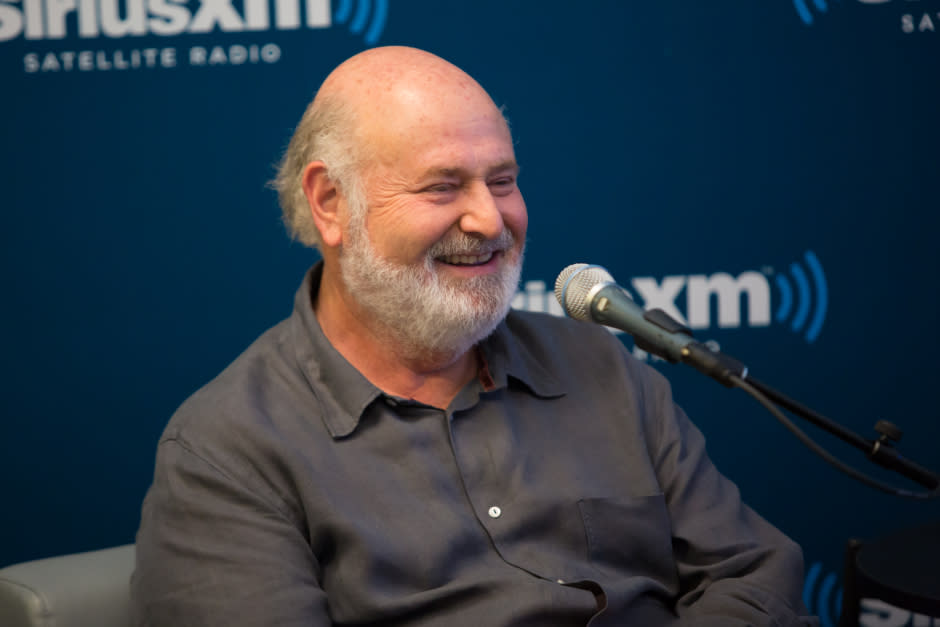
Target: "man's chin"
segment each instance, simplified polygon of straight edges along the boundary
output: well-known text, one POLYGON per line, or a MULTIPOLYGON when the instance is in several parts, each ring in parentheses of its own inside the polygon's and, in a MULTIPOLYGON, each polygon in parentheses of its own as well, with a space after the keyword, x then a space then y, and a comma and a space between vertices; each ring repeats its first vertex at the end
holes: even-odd
POLYGON ((343 275, 352 295, 366 309, 372 312, 374 321, 385 329, 401 347, 410 353, 432 352, 439 355, 465 351, 491 333, 506 315, 518 281, 518 268, 512 259, 501 258, 498 270, 474 276, 462 276, 429 259, 425 266, 401 267, 382 262, 370 250, 360 251, 351 250, 349 257, 341 261, 343 275))

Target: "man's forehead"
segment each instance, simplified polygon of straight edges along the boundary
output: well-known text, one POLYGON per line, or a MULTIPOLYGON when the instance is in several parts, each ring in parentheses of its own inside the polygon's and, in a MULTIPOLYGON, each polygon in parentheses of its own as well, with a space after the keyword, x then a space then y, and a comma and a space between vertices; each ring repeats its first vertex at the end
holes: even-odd
POLYGON ((382 127, 375 134, 369 133, 364 138, 372 162, 398 172, 409 172, 408 177, 428 178, 436 176, 466 178, 492 175, 499 172, 512 172, 519 171, 511 137, 502 119, 498 118, 460 130, 460 121, 445 120, 442 124, 416 124, 394 128, 382 127))
POLYGON ((504 123, 504 118, 487 93, 477 85, 417 84, 402 83, 391 87, 378 98, 362 94, 356 96, 354 105, 359 111, 363 122, 378 125, 393 131, 397 128, 428 128, 437 127, 442 131, 451 127, 456 130, 465 125, 491 122, 496 119, 504 123))
POLYGON ((392 159, 427 160, 422 167, 456 168, 461 164, 450 162, 455 152, 470 152, 495 166, 516 160, 509 127, 499 110, 486 94, 464 98, 450 94, 429 93, 424 99, 416 98, 413 90, 406 101, 391 99, 367 108, 359 118, 358 134, 366 149, 381 160, 392 159))
MULTIPOLYGON (((455 166, 432 166, 423 171, 422 178, 433 178, 437 177, 448 178, 465 178, 477 175, 467 167, 455 166)), ((515 174, 519 172, 519 167, 514 157, 502 160, 496 163, 487 166, 485 173, 489 175, 507 173, 515 174)))

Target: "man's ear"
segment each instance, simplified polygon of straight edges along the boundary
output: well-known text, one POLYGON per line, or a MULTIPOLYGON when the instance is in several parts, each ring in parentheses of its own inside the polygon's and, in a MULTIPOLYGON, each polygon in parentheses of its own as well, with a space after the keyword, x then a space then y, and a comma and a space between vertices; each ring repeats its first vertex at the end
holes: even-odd
POLYGON ((339 213, 339 208, 341 197, 340 190, 328 175, 326 165, 320 161, 315 161, 308 164, 303 171, 302 185, 312 217, 320 233, 323 242, 325 246, 335 247, 341 244, 343 231, 339 213))

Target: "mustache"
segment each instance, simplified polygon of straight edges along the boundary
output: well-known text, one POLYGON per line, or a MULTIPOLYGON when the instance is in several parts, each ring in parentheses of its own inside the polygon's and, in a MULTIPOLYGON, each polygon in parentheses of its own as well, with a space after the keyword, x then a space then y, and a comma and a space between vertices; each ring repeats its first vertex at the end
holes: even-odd
POLYGON ((509 249, 515 244, 515 238, 508 229, 504 229, 497 238, 488 240, 475 237, 459 231, 435 243, 428 251, 428 257, 432 259, 452 255, 461 255, 476 256, 509 249))

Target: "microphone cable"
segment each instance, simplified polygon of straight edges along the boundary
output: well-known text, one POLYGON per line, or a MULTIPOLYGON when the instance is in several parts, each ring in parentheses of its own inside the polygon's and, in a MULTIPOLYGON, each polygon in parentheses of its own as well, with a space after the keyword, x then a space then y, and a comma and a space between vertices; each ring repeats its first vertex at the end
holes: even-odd
POLYGON ((940 492, 940 486, 929 492, 914 492, 896 487, 873 478, 839 460, 816 442, 796 425, 766 396, 754 386, 737 375, 731 375, 729 379, 734 387, 740 388, 756 400, 766 409, 789 431, 809 449, 835 468, 864 484, 870 487, 892 495, 918 500, 927 500, 937 497, 940 492))

